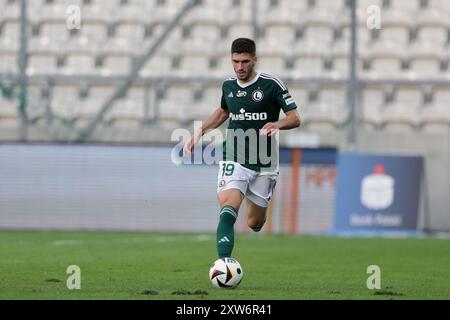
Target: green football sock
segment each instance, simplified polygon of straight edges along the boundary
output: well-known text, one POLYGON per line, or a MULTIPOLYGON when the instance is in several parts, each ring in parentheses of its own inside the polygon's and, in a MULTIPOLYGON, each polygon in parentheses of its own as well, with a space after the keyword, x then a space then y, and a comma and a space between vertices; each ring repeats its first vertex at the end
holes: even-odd
POLYGON ((230 257, 234 246, 234 224, 236 220, 237 216, 237 212, 232 206, 226 205, 221 209, 220 214, 220 218, 219 223, 217 229, 216 237, 217 241, 217 250, 219 258, 230 257))

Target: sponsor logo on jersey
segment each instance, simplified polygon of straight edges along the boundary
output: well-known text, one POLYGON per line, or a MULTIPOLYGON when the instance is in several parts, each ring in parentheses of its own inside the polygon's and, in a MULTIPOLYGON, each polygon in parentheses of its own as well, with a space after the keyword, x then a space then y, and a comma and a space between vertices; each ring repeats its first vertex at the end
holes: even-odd
POLYGON ((244 97, 248 94, 247 93, 246 91, 241 91, 239 89, 236 95, 238 97, 244 97))
POLYGON ((240 114, 235 114, 230 112, 230 116, 231 120, 267 120, 267 113, 265 112, 257 113, 245 112, 247 111, 243 108, 242 108, 239 110, 240 114))
POLYGON ((288 105, 292 103, 294 103, 294 100, 290 94, 291 93, 286 93, 282 95, 282 100, 283 98, 287 106, 288 105))
POLYGON ((264 95, 261 89, 258 88, 257 90, 253 91, 252 95, 252 99, 256 102, 260 102, 263 99, 264 95))

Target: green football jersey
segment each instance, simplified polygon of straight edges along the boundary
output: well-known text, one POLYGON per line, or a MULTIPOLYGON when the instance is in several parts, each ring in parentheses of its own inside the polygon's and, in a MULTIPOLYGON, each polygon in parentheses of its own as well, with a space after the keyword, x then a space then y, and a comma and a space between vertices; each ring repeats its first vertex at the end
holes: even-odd
POLYGON ((260 135, 260 130, 266 123, 279 121, 280 109, 284 112, 297 108, 297 106, 284 83, 280 79, 265 73, 258 73, 253 80, 242 85, 236 77, 228 79, 223 82, 222 90, 221 107, 229 112, 229 122, 227 130, 226 138, 223 145, 223 160, 237 162, 245 167, 256 171, 260 171, 264 168, 269 171, 278 171, 278 143, 275 136, 269 137, 265 135, 260 135))

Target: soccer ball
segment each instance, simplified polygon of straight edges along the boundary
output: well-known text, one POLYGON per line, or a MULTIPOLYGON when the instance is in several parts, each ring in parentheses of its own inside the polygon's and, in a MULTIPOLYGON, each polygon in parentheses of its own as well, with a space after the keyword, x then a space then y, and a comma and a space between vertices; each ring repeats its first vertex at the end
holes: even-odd
POLYGON ((243 270, 239 262, 232 258, 222 258, 215 261, 212 265, 209 272, 209 277, 212 283, 215 287, 222 288, 235 288, 239 285, 242 280, 243 274, 243 270))

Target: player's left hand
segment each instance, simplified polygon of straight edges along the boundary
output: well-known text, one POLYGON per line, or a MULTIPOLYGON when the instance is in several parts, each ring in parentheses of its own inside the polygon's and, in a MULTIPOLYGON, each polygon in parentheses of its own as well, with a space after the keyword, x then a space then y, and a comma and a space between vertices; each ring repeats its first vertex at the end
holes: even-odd
POLYGON ((280 127, 279 126, 276 122, 268 122, 270 123, 266 123, 260 131, 262 135, 266 135, 271 136, 275 134, 279 131, 280 127))

